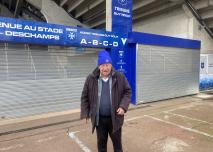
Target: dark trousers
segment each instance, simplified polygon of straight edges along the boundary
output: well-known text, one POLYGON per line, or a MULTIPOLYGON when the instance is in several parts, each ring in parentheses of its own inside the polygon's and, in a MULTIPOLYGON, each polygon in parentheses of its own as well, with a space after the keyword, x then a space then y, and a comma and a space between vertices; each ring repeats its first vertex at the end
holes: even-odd
POLYGON ((99 126, 96 127, 97 136, 97 140, 98 152, 107 152, 107 147, 108 135, 108 133, 111 139, 113 144, 114 152, 123 152, 122 148, 121 133, 121 129, 115 132, 113 132, 112 122, 111 117, 106 117, 100 116, 99 119, 99 126))

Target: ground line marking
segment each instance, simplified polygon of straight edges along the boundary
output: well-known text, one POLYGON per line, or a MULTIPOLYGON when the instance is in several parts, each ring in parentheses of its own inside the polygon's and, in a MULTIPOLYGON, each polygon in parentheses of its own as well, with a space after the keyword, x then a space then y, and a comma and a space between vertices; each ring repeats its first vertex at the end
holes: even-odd
POLYGON ((177 116, 181 117, 186 118, 197 121, 208 124, 213 125, 213 123, 208 122, 203 120, 198 119, 189 117, 187 116, 182 115, 173 113, 172 112, 164 111, 164 113, 171 114, 175 116, 177 116))
POLYGON ((80 139, 76 136, 74 135, 78 132, 79 132, 81 131, 77 131, 75 132, 70 132, 69 131, 68 136, 75 141, 84 152, 91 152, 91 150, 83 144, 83 142, 79 140, 80 139))
POLYGON ((207 133, 194 129, 182 126, 171 122, 160 119, 149 115, 144 115, 144 116, 152 119, 155 120, 166 123, 167 124, 169 124, 180 128, 188 131, 203 135, 209 137, 213 138, 213 135, 207 133))
POLYGON ((125 119, 124 122, 128 122, 131 121, 145 117, 143 116, 135 116, 137 117, 128 118, 130 119, 125 119))
POLYGON ((13 149, 21 148, 25 145, 21 144, 17 144, 17 145, 10 146, 8 147, 0 148, 0 151, 7 151, 13 149))
MULTIPOLYGON (((148 114, 150 115, 154 115, 158 114, 167 113, 180 109, 183 109, 196 106, 197 105, 191 105, 187 106, 181 106, 177 108, 169 109, 171 110, 162 111, 154 113, 148 114)), ((127 119, 124 120, 125 122, 132 121, 134 120, 143 118, 145 115, 141 116, 138 116, 127 119)))

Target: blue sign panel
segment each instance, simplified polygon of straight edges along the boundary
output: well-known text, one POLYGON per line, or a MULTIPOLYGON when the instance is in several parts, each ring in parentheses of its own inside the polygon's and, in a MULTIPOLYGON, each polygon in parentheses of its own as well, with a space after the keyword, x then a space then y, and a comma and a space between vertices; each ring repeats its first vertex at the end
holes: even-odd
POLYGON ((0 17, 0 40, 5 42, 26 43, 36 44, 51 45, 75 46, 81 47, 85 47, 108 48, 116 48, 124 46, 127 38, 123 35, 119 34, 119 35, 114 32, 110 32, 83 28, 67 26, 53 24, 49 24, 40 22, 35 22, 17 19, 8 18, 0 17))
POLYGON ((201 42, 197 40, 192 40, 180 38, 165 36, 155 34, 143 33, 136 32, 132 32, 131 34, 130 32, 128 39, 128 43, 135 43, 151 45, 165 46, 172 47, 186 48, 193 49, 200 49, 201 45, 201 42))
POLYGON ((134 44, 127 44, 124 47, 119 49, 113 48, 111 53, 113 62, 113 67, 114 65, 115 69, 123 73, 124 73, 128 80, 130 84, 132 91, 132 101, 130 101, 134 104, 136 104, 136 45, 134 44))
MULTIPOLYGON (((123 39, 123 43, 124 41, 126 45, 122 47, 114 48, 111 49, 111 53, 113 62, 113 66, 119 71, 124 73, 128 80, 131 86, 132 90, 132 103, 135 104, 136 102, 136 88, 135 84, 136 80, 136 44, 132 44, 130 45, 126 43, 127 39, 123 39)), ((112 31, 121 33, 127 36, 128 38, 128 33, 132 31, 132 0, 112 0, 112 31)))

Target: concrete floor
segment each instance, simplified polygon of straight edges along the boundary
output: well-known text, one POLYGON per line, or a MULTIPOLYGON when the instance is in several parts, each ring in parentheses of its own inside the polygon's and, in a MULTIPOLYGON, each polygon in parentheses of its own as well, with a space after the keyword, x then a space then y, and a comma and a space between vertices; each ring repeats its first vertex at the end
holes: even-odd
MULTIPOLYGON (((140 105, 136 106, 132 106, 126 115, 125 123, 123 129, 123 147, 125 152, 213 152, 213 99, 211 94, 207 99, 204 93, 198 95, 185 97, 168 100, 140 105)), ((24 132, 15 133, 0 136, 0 152, 83 152, 96 152, 96 134, 91 135, 91 128, 90 123, 86 124, 85 121, 77 121, 55 125, 47 127, 24 131, 24 132)), ((108 148, 109 152, 112 152, 112 147, 111 140, 108 141, 108 148)), ((79 112, 75 115, 78 116, 79 112)))

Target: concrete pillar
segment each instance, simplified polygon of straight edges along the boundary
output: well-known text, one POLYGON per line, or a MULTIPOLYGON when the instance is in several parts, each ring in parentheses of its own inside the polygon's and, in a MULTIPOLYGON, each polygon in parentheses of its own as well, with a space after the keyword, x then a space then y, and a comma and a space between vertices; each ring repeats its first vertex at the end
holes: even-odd
POLYGON ((194 31, 194 20, 195 22, 193 14, 191 12, 185 4, 184 5, 183 3, 182 8, 184 11, 188 19, 187 26, 187 38, 192 39, 193 39, 194 31))
POLYGON ((108 31, 112 31, 112 0, 106 0, 106 30, 108 31))

